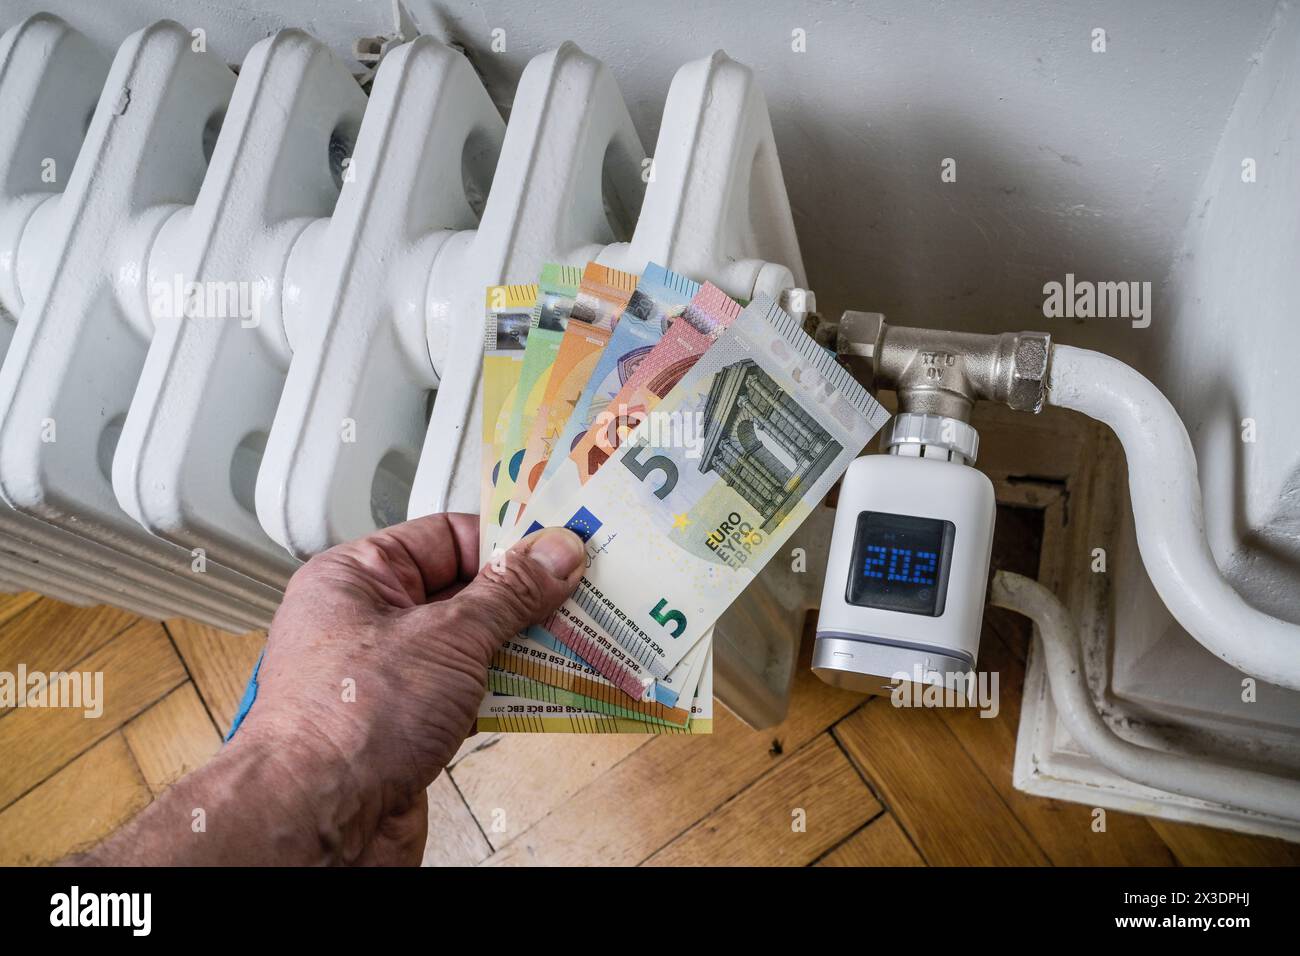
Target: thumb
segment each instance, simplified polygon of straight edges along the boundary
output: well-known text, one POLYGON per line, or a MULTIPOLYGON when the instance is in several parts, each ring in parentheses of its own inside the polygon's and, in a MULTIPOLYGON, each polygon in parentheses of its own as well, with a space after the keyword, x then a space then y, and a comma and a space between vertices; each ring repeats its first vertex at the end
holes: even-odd
POLYGON ((585 567, 585 547, 579 536, 566 528, 546 528, 529 535, 484 565, 474 580, 444 605, 455 623, 481 644, 489 658, 504 642, 530 625, 542 622, 575 590, 585 567))

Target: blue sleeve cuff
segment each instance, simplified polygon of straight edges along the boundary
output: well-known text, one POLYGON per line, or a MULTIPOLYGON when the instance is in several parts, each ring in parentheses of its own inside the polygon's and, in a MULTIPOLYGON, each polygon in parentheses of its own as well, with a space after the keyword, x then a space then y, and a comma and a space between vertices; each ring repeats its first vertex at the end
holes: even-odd
POLYGON ((233 738, 256 699, 258 688, 258 676, 265 651, 263 650, 254 666, 247 683, 237 711, 233 719, 231 727, 225 739, 227 743, 233 738))

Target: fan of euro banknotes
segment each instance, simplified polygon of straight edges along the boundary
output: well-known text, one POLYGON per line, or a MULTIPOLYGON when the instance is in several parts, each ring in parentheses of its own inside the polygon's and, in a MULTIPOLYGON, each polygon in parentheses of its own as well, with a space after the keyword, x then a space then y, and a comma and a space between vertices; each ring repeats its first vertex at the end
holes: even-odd
POLYGON ((587 543, 587 567, 577 591, 548 620, 513 639, 494 657, 478 730, 575 733, 710 733, 712 728, 712 626, 821 499, 884 422, 887 413, 767 295, 742 306, 710 283, 699 284, 652 263, 640 277, 593 263, 585 267, 547 265, 535 285, 492 286, 486 293, 483 372, 480 552, 486 561, 539 527, 568 526, 587 543))

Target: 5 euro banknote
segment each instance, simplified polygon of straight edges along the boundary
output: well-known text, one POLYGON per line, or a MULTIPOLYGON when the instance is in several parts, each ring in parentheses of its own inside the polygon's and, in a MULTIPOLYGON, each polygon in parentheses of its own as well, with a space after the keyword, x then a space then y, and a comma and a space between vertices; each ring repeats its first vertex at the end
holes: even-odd
POLYGON ((887 419, 887 411, 766 294, 746 307, 586 484, 565 499, 533 502, 528 527, 569 526, 587 540, 588 566, 577 591, 542 625, 608 679, 636 698, 644 696, 652 678, 666 676, 709 629, 800 524, 887 419))

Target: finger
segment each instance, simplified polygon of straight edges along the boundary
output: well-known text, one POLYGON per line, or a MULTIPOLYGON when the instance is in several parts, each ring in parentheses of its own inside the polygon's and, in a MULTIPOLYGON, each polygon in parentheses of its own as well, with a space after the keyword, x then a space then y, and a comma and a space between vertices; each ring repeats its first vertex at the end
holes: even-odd
POLYGON ((530 535, 483 567, 477 576, 456 596, 432 607, 441 608, 451 617, 442 624, 477 640, 486 660, 502 643, 528 626, 544 621, 576 588, 585 567, 585 546, 577 535, 565 528, 548 528, 530 535))
POLYGON ((407 590, 421 601, 453 584, 471 580, 478 568, 478 516, 458 513, 428 515, 388 527, 342 547, 379 578, 386 570, 397 573, 407 590))

